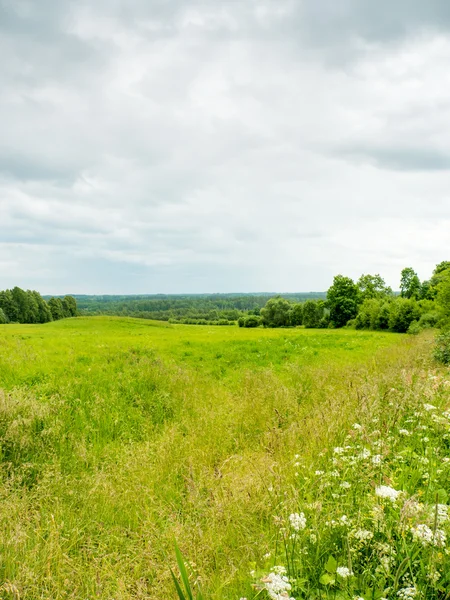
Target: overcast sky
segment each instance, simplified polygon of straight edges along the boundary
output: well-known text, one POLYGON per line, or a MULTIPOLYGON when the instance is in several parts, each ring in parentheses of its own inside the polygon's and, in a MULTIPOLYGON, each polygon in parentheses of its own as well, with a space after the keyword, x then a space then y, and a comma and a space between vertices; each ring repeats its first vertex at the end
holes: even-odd
POLYGON ((437 262, 450 258, 450 2, 446 0, 241 0, 0 0, 0 289, 17 285, 47 293, 147 293, 326 290, 337 272, 356 278, 362 273, 380 273, 397 290, 401 268, 411 265, 426 279, 437 262))

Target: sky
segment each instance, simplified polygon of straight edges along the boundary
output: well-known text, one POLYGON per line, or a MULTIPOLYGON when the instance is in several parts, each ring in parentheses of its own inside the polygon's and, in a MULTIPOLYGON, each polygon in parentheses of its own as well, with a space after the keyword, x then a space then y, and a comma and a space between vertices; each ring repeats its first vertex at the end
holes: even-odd
POLYGON ((48 294, 81 293, 98 294, 326 291, 337 273, 357 279, 362 273, 380 273, 394 289, 399 289, 400 269, 411 265, 422 279, 428 278, 437 262, 450 259, 450 3, 446 0, 226 0, 0 0, 0 290, 18 285, 48 294))

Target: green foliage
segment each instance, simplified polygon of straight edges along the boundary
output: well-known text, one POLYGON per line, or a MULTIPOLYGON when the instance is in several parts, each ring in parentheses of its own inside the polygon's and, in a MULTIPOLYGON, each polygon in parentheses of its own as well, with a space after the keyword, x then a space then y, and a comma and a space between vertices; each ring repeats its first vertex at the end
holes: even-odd
POLYGON ((403 298, 401 297, 396 299, 390 304, 389 317, 389 329, 395 332, 401 333, 405 333, 408 329, 410 325, 414 320, 418 320, 421 316, 420 312, 420 308, 417 302, 411 299, 403 298))
POLYGON ((2 308, 0 308, 0 324, 5 324, 9 321, 8 320, 2 308))
POLYGON ((450 365, 450 330, 444 332, 437 336, 434 351, 434 356, 437 361, 445 365, 450 365))
POLYGON ((281 297, 276 297, 269 300, 265 306, 261 311, 261 320, 264 327, 286 327, 290 325, 291 305, 288 301, 281 297))
POLYGON ((301 303, 296 303, 292 306, 290 314, 290 324, 295 327, 298 326, 302 325, 303 321, 303 306, 305 306, 301 303))
POLYGON ((403 269, 401 273, 401 279, 400 284, 401 296, 408 299, 416 299, 420 298, 421 292, 421 285, 420 280, 416 272, 412 268, 408 267, 403 269))
POLYGON ((309 300, 303 304, 303 316, 302 314, 303 325, 307 328, 317 328, 323 315, 323 310, 317 301, 309 300))
POLYGON ((327 305, 330 311, 330 318, 335 327, 342 327, 351 319, 355 318, 357 314, 359 291, 357 286, 352 279, 341 275, 334 276, 333 284, 327 292, 327 305))
POLYGON ((371 299, 378 299, 392 296, 392 289, 386 285, 385 281, 379 274, 373 275, 362 275, 357 282, 357 285, 359 293, 360 301, 363 301, 371 299))
POLYGON ((46 323, 50 321, 77 315, 77 309, 76 300, 71 296, 67 296, 62 300, 59 298, 51 298, 48 303, 44 299, 38 292, 29 290, 25 291, 18 287, 16 287, 11 290, 0 291, 0 309, 5 317, 0 323, 16 322, 30 324, 46 323))
POLYGON ((437 293, 436 302, 439 307, 445 316, 450 316, 450 271, 449 269, 440 272, 440 279, 437 285, 437 293))
POLYGON ((422 330, 422 328, 417 320, 413 320, 410 324, 407 330, 407 333, 411 335, 415 335, 419 334, 422 330))
POLYGON ((197 585, 198 590, 196 594, 194 594, 190 581, 185 561, 177 545, 175 545, 175 551, 177 563, 181 579, 181 586, 172 570, 171 572, 172 576, 179 600, 204 600, 200 587, 197 585))

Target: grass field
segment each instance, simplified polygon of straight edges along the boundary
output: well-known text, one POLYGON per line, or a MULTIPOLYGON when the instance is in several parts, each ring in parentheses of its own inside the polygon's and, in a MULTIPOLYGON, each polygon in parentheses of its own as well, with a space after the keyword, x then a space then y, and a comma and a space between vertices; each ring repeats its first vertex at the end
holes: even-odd
MULTIPOLYGON (((191 562, 209 599, 253 598, 251 571, 268 568, 269 552, 273 558, 281 532, 274 517, 306 501, 307 486, 299 484, 296 464, 306 468, 346 436, 353 423, 370 420, 391 389, 397 390, 397 401, 383 408, 393 414, 415 397, 423 396, 430 369, 430 335, 404 336, 388 333, 335 330, 256 330, 233 327, 173 326, 164 323, 108 317, 70 319, 44 325, 0 326, 0 431, 1 441, 0 576, 3 586, 0 598, 47 599, 162 599, 175 597, 169 568, 175 568, 174 540, 191 562)), ((443 409, 449 397, 436 387, 443 409)), ((325 583, 322 597, 345 598, 328 591, 325 583)))

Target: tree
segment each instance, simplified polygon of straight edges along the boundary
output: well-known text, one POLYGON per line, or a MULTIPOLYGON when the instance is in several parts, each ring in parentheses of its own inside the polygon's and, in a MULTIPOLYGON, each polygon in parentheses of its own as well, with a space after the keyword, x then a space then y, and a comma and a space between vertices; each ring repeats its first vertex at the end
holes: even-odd
POLYGON ((444 314, 446 316, 450 316, 450 268, 445 270, 440 273, 441 277, 440 281, 437 287, 437 295, 436 302, 444 314))
POLYGON ((282 327, 290 325, 290 314, 292 305, 286 300, 278 296, 269 300, 263 309, 261 309, 261 314, 262 322, 265 327, 282 327))
POLYGON ((405 333, 408 329, 412 321, 420 319, 421 313, 420 308, 416 301, 412 299, 402 298, 400 297, 390 304, 389 324, 389 328, 393 331, 400 333, 405 333))
POLYGON ((384 280, 379 274, 374 275, 366 274, 368 275, 362 274, 357 283, 360 299, 362 301, 369 299, 374 299, 387 297, 392 295, 392 289, 388 286, 386 284, 384 280))
POLYGON ((52 321, 52 314, 50 309, 47 303, 38 292, 34 291, 33 293, 36 302, 38 306, 38 323, 44 323, 52 321))
POLYGON ((342 327, 351 319, 355 318, 357 314, 359 290, 357 286, 352 279, 341 275, 334 276, 333 284, 327 292, 327 304, 330 311, 330 319, 335 327, 342 327))
MULTIPOLYGON (((68 296, 66 295, 62 300, 63 309, 65 318, 66 317, 72 317, 76 316, 77 312, 77 306, 75 298, 72 296, 68 296)), ((216 318, 220 318, 218 314, 216 318)))
POLYGON ((416 272, 412 268, 408 267, 409 268, 404 268, 401 272, 401 279, 400 283, 401 297, 411 299, 411 298, 416 299, 420 297, 421 291, 421 285, 420 280, 416 272))
POLYGON ((290 316, 290 322, 292 326, 297 326, 302 325, 303 321, 303 304, 301 303, 296 303, 292 306, 290 316))
POLYGON ((322 316, 322 312, 321 308, 316 301, 312 300, 307 300, 303 305, 303 325, 307 328, 318 328, 320 320, 322 316))
POLYGON ((371 298, 364 300, 359 309, 356 319, 356 329, 377 329, 378 318, 380 313, 381 307, 381 300, 374 298, 371 298))
POLYGON ((49 299, 48 305, 50 309, 52 315, 52 319, 55 320, 59 320, 63 318, 64 318, 64 313, 63 306, 62 302, 60 298, 53 298, 55 297, 49 299))
POLYGON ((4 309, 0 308, 0 325, 2 324, 6 324, 8 321, 6 315, 3 310, 4 309))
POLYGON ((3 311, 8 321, 14 322, 18 322, 18 312, 17 307, 14 301, 11 290, 0 291, 0 307, 3 311))

